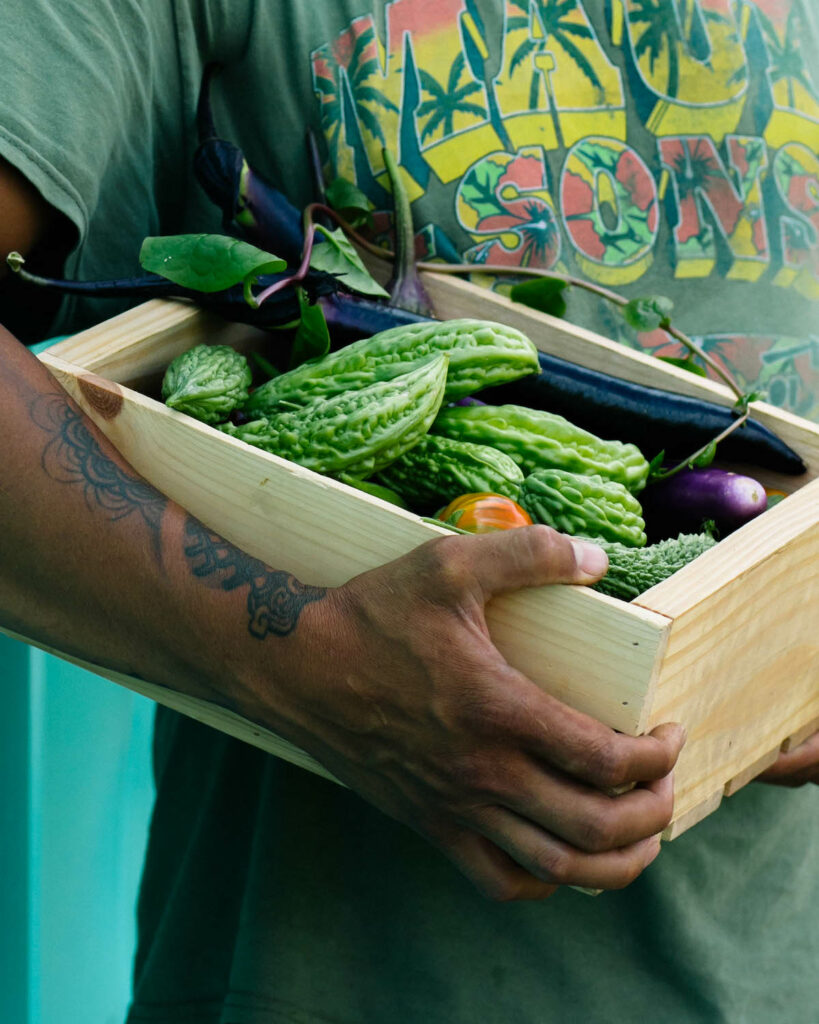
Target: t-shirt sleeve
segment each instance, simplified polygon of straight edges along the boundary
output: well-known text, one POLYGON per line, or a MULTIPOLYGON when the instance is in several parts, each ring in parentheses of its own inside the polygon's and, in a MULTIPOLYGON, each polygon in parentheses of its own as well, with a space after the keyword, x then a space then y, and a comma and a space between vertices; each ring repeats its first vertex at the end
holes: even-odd
POLYGON ((114 0, 97 0, 92 5, 74 0, 3 0, 2 30, 0 34, 0 57, 3 67, 3 88, 0 92, 0 154, 28 178, 48 202, 67 216, 83 239, 92 213, 96 206, 104 170, 132 146, 140 146, 138 137, 147 131, 146 115, 151 106, 151 81, 139 69, 149 67, 152 35, 145 22, 144 4, 114 0))

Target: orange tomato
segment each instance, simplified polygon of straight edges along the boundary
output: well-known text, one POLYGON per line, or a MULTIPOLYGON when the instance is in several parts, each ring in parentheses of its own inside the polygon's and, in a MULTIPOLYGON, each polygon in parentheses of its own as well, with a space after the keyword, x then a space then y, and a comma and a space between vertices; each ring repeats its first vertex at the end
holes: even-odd
POLYGON ((524 509, 511 498, 490 492, 481 492, 462 495, 436 514, 436 518, 471 533, 483 533, 532 525, 532 519, 524 509))

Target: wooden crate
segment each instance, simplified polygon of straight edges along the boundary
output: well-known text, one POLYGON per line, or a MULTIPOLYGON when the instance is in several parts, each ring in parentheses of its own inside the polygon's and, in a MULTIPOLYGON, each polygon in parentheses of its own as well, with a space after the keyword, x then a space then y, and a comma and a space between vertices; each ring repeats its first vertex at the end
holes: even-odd
MULTIPOLYGON (((819 726, 819 480, 819 426, 761 403, 754 414, 802 454, 810 471, 798 479, 753 470, 754 477, 789 492, 789 498, 730 536, 674 576, 629 604, 580 587, 546 587, 495 599, 487 610, 491 636, 509 661, 554 695, 625 733, 639 734, 664 721, 681 721, 689 736, 677 767, 675 815, 665 837, 673 838, 713 810, 778 755, 819 726)), ((248 327, 226 324, 182 302, 152 301, 55 346, 40 356, 57 378, 139 472, 209 526, 250 553, 310 584, 331 586, 400 555, 443 530, 368 495, 250 447, 149 398, 171 358, 198 342, 225 343, 247 350, 268 337, 248 327)), ((632 380, 731 405, 732 394, 721 386, 448 276, 427 274, 426 282, 440 317, 476 316, 505 322, 526 332, 541 350, 632 380)), ((228 711, 147 683, 91 666, 94 670, 174 708, 323 775, 327 773, 304 752, 228 711)))

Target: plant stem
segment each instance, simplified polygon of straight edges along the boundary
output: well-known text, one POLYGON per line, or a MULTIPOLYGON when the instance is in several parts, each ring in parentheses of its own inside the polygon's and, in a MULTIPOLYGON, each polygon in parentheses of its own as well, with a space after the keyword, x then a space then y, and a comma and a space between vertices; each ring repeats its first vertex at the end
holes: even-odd
POLYGON ((303 214, 304 236, 304 244, 301 264, 295 273, 278 281, 271 285, 254 298, 250 296, 253 300, 251 304, 255 303, 255 309, 271 296, 289 286, 300 283, 307 277, 310 267, 316 228, 314 221, 314 213, 328 209, 321 204, 313 203, 306 206, 303 214))
POLYGON ((680 463, 668 470, 653 475, 651 479, 654 481, 665 480, 676 474, 687 467, 710 448, 718 446, 718 444, 744 424, 749 417, 749 412, 745 411, 742 415, 737 418, 733 423, 718 435, 680 463))

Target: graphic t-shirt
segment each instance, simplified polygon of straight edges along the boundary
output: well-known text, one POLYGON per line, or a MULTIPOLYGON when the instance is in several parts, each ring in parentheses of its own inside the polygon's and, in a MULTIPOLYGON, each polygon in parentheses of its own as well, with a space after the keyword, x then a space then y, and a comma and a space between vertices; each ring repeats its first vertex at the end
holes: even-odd
MULTIPOLYGON (((381 148, 396 153, 412 198, 419 251, 430 259, 484 263, 564 269, 632 296, 663 293, 675 302, 675 320, 748 383, 761 381, 774 402, 819 419, 819 353, 815 331, 819 280, 819 160, 815 9, 800 0, 100 0, 4 0, 0 46, 5 76, 0 98, 0 155, 13 162, 76 227, 80 241, 65 265, 70 278, 117 277, 136 271, 140 240, 149 234, 219 230, 220 218, 191 176, 195 104, 203 63, 217 59, 225 66, 213 90, 217 125, 258 168, 300 205, 311 197, 303 134, 310 124, 322 140, 329 176, 345 176, 369 194, 382 227, 389 203, 381 148)), ((814 1020, 819 999, 819 793, 750 785, 667 849, 632 887, 595 898, 564 890, 543 904, 489 904, 427 843, 344 790, 177 715, 159 710, 155 756, 158 793, 139 907, 140 936, 131 1022, 218 1024, 512 1024, 627 1024, 648 1014, 679 1024, 764 1024, 814 1020)), ((572 292, 568 318, 659 354, 675 354, 664 334, 634 335, 608 308, 572 292)), ((97 321, 121 305, 67 300, 55 332, 97 321)))

